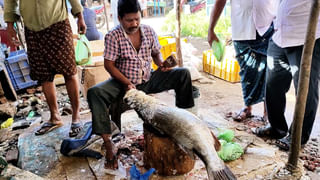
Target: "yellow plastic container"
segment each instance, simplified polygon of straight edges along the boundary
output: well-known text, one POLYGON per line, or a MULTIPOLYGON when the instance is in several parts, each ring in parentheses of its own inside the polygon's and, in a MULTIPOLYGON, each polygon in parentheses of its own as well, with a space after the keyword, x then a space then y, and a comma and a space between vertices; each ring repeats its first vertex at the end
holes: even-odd
MULTIPOLYGON (((158 36, 158 38, 159 42, 162 47, 160 51, 162 55, 163 60, 164 60, 171 55, 172 52, 176 52, 176 45, 175 38, 172 36, 158 36)), ((158 68, 157 65, 152 62, 152 69, 155 70, 158 68)), ((183 42, 187 43, 187 39, 185 38, 183 38, 182 41, 185 41, 183 42)))
MULTIPOLYGON (((159 38, 158 36, 159 42, 162 47, 160 51, 162 55, 162 58, 165 59, 170 56, 172 52, 176 52, 176 47, 175 38, 174 38, 171 36, 162 36, 164 37, 159 36, 159 38)), ((158 68, 156 64, 155 65, 153 61, 152 64, 152 69, 155 70, 158 68)))
POLYGON ((239 66, 237 61, 235 58, 225 57, 221 62, 217 61, 211 50, 207 50, 203 52, 203 71, 222 79, 233 83, 240 82, 240 76, 239 74, 240 70, 240 66, 239 66))

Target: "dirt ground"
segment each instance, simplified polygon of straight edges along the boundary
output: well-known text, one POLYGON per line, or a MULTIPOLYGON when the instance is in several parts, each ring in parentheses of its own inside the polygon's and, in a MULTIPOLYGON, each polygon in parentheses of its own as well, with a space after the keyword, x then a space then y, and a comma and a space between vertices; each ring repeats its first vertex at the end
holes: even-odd
MULTIPOLYGON (((230 112, 238 112, 243 106, 241 87, 241 83, 230 83, 203 72, 200 72, 203 77, 204 81, 194 81, 193 85, 199 87, 200 93, 200 98, 197 100, 198 104, 198 108, 205 112, 209 114, 216 113, 223 117, 230 112)), ((194 55, 201 59, 202 59, 202 51, 209 49, 208 43, 205 39, 199 38, 190 37, 186 37, 189 43, 197 49, 194 55)), ((292 86, 287 96, 287 102, 286 115, 289 124, 292 121, 294 109, 295 99, 294 93, 294 89, 292 86)), ((158 33, 157 29, 159 29, 163 18, 148 18, 144 20, 145 24, 151 25, 158 33)), ((319 138, 320 130, 320 122, 316 120, 320 120, 319 107, 318 112, 312 134, 313 139, 319 138)), ((254 106, 253 107, 253 114, 256 117, 263 117, 263 102, 254 106)), ((245 123, 240 123, 232 121, 229 117, 224 119, 234 126, 243 127, 248 128, 245 123)), ((166 102, 167 98, 171 104, 174 103, 174 98, 170 97, 160 97, 166 102)), ((86 102, 83 98, 81 106, 84 111, 87 107, 86 102)), ((67 98, 66 94, 62 94, 59 98, 67 98)), ((320 179, 319 175, 315 175, 315 178, 310 179, 320 179)), ((320 174, 320 168, 314 172, 320 174)), ((314 142, 319 142, 319 140, 315 141, 311 140, 314 142)), ((319 146, 317 152, 319 152, 320 150, 319 146)), ((320 167, 320 160, 319 165, 320 167)))

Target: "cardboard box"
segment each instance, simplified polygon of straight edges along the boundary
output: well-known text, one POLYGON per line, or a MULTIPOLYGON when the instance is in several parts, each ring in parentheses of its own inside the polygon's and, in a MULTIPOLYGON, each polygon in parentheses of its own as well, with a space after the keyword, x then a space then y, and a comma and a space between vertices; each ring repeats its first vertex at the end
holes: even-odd
POLYGON ((104 40, 96 40, 94 41, 89 41, 90 45, 90 48, 92 52, 92 55, 93 57, 98 56, 103 56, 104 50, 104 40))
MULTIPOLYGON (((89 46, 93 57, 99 56, 103 56, 104 50, 104 40, 96 40, 92 41, 89 41, 89 46)), ((77 44, 77 37, 78 36, 74 37, 73 42, 75 48, 77 44)))
POLYGON ((99 64, 101 65, 91 66, 77 66, 79 79, 80 83, 80 90, 84 97, 87 98, 87 90, 91 87, 97 84, 110 78, 111 77, 110 75, 105 69, 103 64, 99 64))
MULTIPOLYGON (((84 66, 77 66, 80 87, 80 91, 86 99, 87 95, 87 90, 91 87, 97 84, 110 78, 110 77, 109 73, 105 70, 104 65, 104 60, 103 56, 104 48, 104 40, 98 40, 94 41, 89 41, 89 45, 92 53, 92 64, 84 66)), ((77 42, 77 36, 78 35, 74 36, 74 46, 76 46, 77 42)))

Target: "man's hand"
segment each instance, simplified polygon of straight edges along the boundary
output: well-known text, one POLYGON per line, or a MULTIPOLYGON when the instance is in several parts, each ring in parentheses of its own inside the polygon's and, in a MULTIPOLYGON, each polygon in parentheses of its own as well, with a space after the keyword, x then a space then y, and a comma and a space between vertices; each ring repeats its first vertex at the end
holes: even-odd
POLYGON ((20 46, 21 43, 20 42, 17 36, 17 34, 14 28, 13 22, 8 22, 7 25, 8 38, 11 44, 12 44, 16 46, 20 46))
POLYGON ((160 67, 159 67, 162 72, 166 72, 172 69, 172 67, 166 67, 162 66, 160 67))
POLYGON ((208 31, 208 35, 207 39, 210 46, 211 48, 212 46, 213 41, 215 41, 219 42, 219 40, 214 31, 212 30, 213 31, 208 31))
POLYGON ((136 89, 135 85, 133 84, 129 84, 125 86, 125 90, 128 91, 131 89, 136 89))
POLYGON ((82 13, 79 13, 78 16, 78 33, 81 34, 85 34, 86 32, 87 27, 86 26, 82 13))

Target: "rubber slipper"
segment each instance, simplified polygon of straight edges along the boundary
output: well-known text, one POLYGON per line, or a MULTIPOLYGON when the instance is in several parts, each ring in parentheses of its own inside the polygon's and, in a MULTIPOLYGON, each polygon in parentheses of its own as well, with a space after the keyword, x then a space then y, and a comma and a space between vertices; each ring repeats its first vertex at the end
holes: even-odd
POLYGON ((275 132, 270 125, 268 125, 264 126, 255 128, 252 129, 253 134, 254 134, 260 137, 265 137, 273 139, 278 139, 283 137, 286 135, 281 135, 275 132))
POLYGON ((234 120, 240 122, 248 118, 252 117, 252 115, 248 108, 243 108, 237 115, 232 117, 234 120))
POLYGON ((275 141, 275 145, 280 149, 285 151, 289 151, 290 147, 291 140, 291 136, 286 136, 286 137, 279 139, 275 141))
POLYGON ((70 129, 69 133, 69 137, 73 137, 77 136, 82 129, 83 129, 82 124, 83 123, 78 122, 80 123, 72 123, 70 129))
MULTIPOLYGON (((275 141, 275 145, 280 149, 284 151, 289 151, 291 144, 291 136, 289 135, 285 137, 277 140, 275 141)), ((301 144, 301 148, 304 148, 305 144, 301 144)))
POLYGON ((47 122, 43 124, 40 128, 41 129, 38 129, 35 133, 35 135, 42 135, 47 133, 53 130, 62 126, 63 126, 63 123, 58 124, 50 123, 52 122, 47 122))

